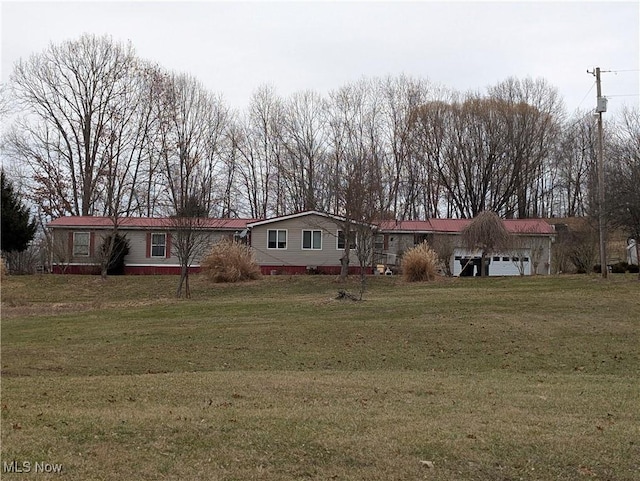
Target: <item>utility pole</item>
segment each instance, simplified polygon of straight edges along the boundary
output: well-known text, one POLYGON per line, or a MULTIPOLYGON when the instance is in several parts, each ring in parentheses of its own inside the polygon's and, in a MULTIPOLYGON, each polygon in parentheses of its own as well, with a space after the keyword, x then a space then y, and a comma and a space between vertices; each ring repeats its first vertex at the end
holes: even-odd
POLYGON ((605 206, 604 166, 603 151, 603 127, 602 114, 607 110, 607 99, 601 96, 601 82, 600 77, 601 71, 599 67, 592 72, 586 71, 596 76, 597 100, 596 112, 598 116, 598 144, 597 167, 598 189, 598 204, 597 208, 598 212, 600 262, 602 278, 608 278, 608 270, 606 252, 606 229, 605 206))

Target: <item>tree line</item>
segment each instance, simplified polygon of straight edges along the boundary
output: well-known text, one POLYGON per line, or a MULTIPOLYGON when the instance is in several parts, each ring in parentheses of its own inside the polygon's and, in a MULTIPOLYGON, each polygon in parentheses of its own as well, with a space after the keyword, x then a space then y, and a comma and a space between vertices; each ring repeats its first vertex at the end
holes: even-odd
MULTIPOLYGON (((9 85, 3 91, 15 114, 3 141, 3 155, 14 160, 14 170, 23 175, 25 194, 46 219, 67 215, 142 216, 196 216, 264 218, 314 209, 355 219, 387 218, 472 217, 488 209, 505 218, 582 216, 592 213, 595 206, 597 126, 592 115, 582 111, 568 117, 557 90, 543 79, 507 79, 480 92, 457 92, 424 79, 403 76, 363 79, 334 89, 325 95, 309 90, 281 98, 271 85, 257 88, 244 112, 226 106, 223 97, 208 90, 193 75, 170 72, 137 56, 132 45, 115 42, 109 37, 85 35, 77 39, 54 45, 15 64, 9 85)), ((628 177, 619 167, 638 169, 640 122, 637 110, 628 109, 606 126, 606 156, 611 178, 628 177)))

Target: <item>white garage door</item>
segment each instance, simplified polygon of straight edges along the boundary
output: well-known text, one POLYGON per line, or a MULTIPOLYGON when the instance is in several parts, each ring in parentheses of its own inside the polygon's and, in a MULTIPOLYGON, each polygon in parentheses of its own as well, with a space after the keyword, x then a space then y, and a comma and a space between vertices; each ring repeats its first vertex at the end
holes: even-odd
MULTIPOLYGON (((517 276, 521 275, 521 269, 524 275, 530 275, 531 271, 530 258, 530 250, 523 250, 521 256, 517 256, 510 254, 503 254, 491 256, 491 261, 489 265, 489 276, 517 276)), ((479 256, 475 256, 470 252, 463 249, 456 249, 454 253, 454 257, 453 276, 460 276, 462 269, 462 264, 472 258, 479 258, 479 256)))
POLYGON ((490 265, 490 275, 501 276, 516 276, 521 275, 521 270, 524 275, 531 275, 530 258, 530 250, 522 251, 523 255, 519 256, 509 255, 500 255, 492 256, 492 261, 490 265))

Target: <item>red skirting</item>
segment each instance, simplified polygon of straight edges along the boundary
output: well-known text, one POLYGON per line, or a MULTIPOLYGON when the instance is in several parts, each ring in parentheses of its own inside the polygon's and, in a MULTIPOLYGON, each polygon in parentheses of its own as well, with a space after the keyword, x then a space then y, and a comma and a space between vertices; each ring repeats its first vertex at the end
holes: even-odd
MULTIPOLYGON (((260 268, 263 275, 291 275, 312 274, 335 275, 339 275, 341 271, 341 266, 318 266, 312 269, 305 266, 268 266, 262 265, 260 268)), ((355 275, 360 273, 360 266, 349 266, 349 275, 355 275)), ((365 273, 371 274, 373 269, 369 268, 365 268, 365 273)))
MULTIPOLYGON (((263 265, 260 268, 263 275, 299 275, 310 274, 339 275, 341 270, 341 266, 319 266, 311 270, 305 266, 267 266, 263 265)), ((155 266, 125 266, 125 275, 180 275, 180 267, 176 266, 166 266, 159 265, 155 266)), ((67 274, 100 275, 100 268, 96 265, 72 265, 66 266, 54 265, 52 271, 54 274, 67 274)), ((349 275, 356 275, 360 274, 360 266, 349 266, 349 275)), ((200 266, 190 268, 190 273, 196 273, 200 272, 200 266)), ((372 269, 368 267, 364 269, 366 274, 372 274, 372 269)))

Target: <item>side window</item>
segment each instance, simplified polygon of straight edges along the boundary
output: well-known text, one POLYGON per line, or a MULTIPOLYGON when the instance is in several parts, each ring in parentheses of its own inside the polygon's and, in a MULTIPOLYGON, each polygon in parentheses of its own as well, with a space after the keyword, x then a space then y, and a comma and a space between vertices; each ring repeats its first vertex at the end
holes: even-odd
POLYGON ((90 233, 86 232, 73 232, 73 256, 90 256, 90 233))
POLYGON ((307 250, 322 250, 322 230, 302 230, 302 249, 307 250))
POLYGON ((287 249, 287 230, 268 230, 268 243, 267 247, 270 249, 287 249))
POLYGON ((166 233, 151 233, 151 257, 165 257, 166 253, 166 233))
MULTIPOLYGON (((340 250, 344 250, 346 245, 344 232, 342 230, 338 230, 337 235, 337 249, 340 250)), ((349 248, 351 249, 355 249, 356 247, 356 235, 353 231, 349 237, 350 242, 349 243, 349 248)))

